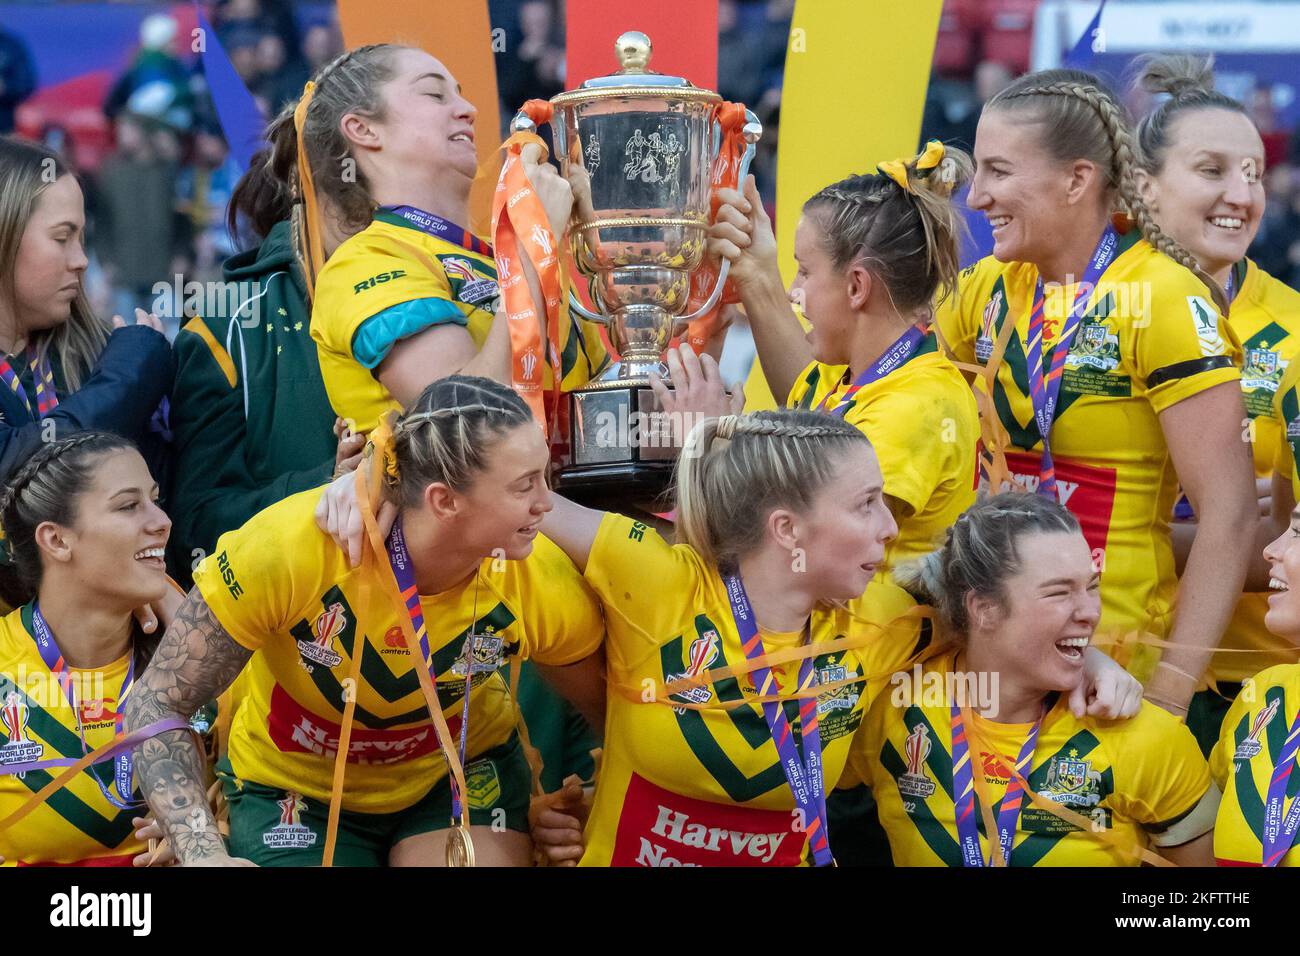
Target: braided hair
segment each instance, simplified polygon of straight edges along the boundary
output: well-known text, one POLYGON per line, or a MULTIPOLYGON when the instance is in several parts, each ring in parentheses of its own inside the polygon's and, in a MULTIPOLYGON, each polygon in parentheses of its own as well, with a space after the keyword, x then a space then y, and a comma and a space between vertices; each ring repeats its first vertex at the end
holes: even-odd
POLYGON ((945 545, 920 559, 899 566, 894 572, 895 581, 922 603, 935 607, 949 637, 961 639, 967 634, 970 624, 966 603, 968 594, 992 598, 1004 606, 1009 596, 1004 583, 1022 569, 1018 543, 1023 536, 1035 533, 1079 533, 1078 520, 1059 503, 1036 494, 1007 492, 984 496, 964 512, 947 531, 945 545))
POLYGON ((387 479, 402 507, 418 507, 429 484, 441 481, 454 491, 466 489, 485 467, 492 448, 509 430, 533 421, 530 410, 522 398, 511 388, 484 377, 453 375, 431 383, 399 419, 394 429, 394 446, 398 475, 387 479))
MULTIPOLYGON (((93 482, 98 461, 108 453, 137 450, 130 440, 113 433, 86 431, 61 440, 44 444, 12 475, 0 499, 0 522, 3 526, 9 561, 0 566, 0 597, 15 608, 34 599, 40 587, 43 570, 40 550, 35 537, 36 528, 46 522, 67 526, 76 524, 80 495, 85 493, 93 482)), ((133 622, 137 674, 145 666, 161 634, 147 635, 133 622)))
POLYGON ((1148 244, 1191 271, 1207 286, 1222 314, 1228 314, 1228 303, 1224 292, 1190 252, 1163 231, 1139 193, 1134 173, 1137 166, 1134 141, 1128 115, 1113 92, 1095 75, 1079 70, 1057 69, 1028 74, 1018 79, 989 100, 985 109, 1033 111, 1030 120, 1042 127, 1041 146, 1054 160, 1069 161, 1082 157, 1091 160, 1103 170, 1111 187, 1115 190, 1148 244))
POLYGON ((883 282, 895 309, 905 314, 936 305, 955 290, 960 266, 960 240, 965 221, 951 199, 952 192, 970 177, 973 168, 969 156, 949 147, 937 169, 918 172, 915 159, 907 165, 908 189, 883 173, 850 176, 820 190, 805 202, 803 212, 817 220, 822 232, 821 241, 836 268, 842 270, 857 262, 865 262, 873 275, 883 282))
POLYGON ((820 490, 833 476, 842 454, 857 446, 871 447, 864 433, 840 418, 807 411, 782 410, 706 419, 691 430, 678 463, 677 482, 678 524, 682 537, 701 557, 724 571, 734 570, 742 556, 754 550, 765 534, 765 517, 777 508, 809 509, 820 490))

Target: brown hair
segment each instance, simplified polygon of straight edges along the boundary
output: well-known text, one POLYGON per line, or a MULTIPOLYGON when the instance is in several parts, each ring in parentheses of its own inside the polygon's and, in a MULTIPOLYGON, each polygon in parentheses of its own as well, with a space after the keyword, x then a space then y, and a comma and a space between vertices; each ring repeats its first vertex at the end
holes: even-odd
POLYGON ((1100 167, 1149 244, 1195 274, 1208 288, 1222 313, 1228 315, 1228 301, 1216 281, 1203 270, 1193 255, 1172 238, 1163 232, 1138 192, 1134 175, 1136 163, 1134 142, 1127 113, 1113 92, 1094 74, 1072 69, 1055 69, 1023 75, 990 99, 985 109, 1029 114, 1022 118, 1041 127, 1040 146, 1056 161, 1065 162, 1085 157, 1100 167))
POLYGON ((1167 99, 1139 121, 1136 128, 1137 161, 1142 168, 1153 175, 1158 175, 1163 167, 1169 145, 1171 128, 1176 118, 1186 112, 1204 109, 1220 109, 1250 117, 1249 113, 1240 102, 1214 89, 1213 58, 1190 55, 1146 54, 1135 58, 1133 86, 1151 93, 1169 95, 1167 99))
POLYGON ((960 639, 966 635, 969 627, 966 600, 970 593, 993 598, 1004 607, 1008 597, 1004 583, 1022 569, 1017 543, 1027 534, 1060 532, 1077 533, 1081 530, 1076 518, 1061 505, 1038 494, 1007 492, 983 497, 965 511, 947 531, 944 546, 920 558, 897 567, 893 578, 920 602, 935 607, 949 637, 960 639))
MULTIPOLYGON (((343 116, 352 113, 382 120, 385 106, 381 88, 395 76, 395 54, 411 47, 385 43, 365 45, 344 53, 320 69, 313 79, 314 87, 306 112, 302 137, 314 184, 334 205, 344 226, 351 231, 368 225, 375 205, 364 173, 357 165, 344 165, 351 156, 351 146, 339 127, 343 116)), ((295 173, 298 147, 294 118, 296 104, 288 104, 268 126, 269 155, 266 160, 267 169, 284 182, 295 200, 300 199, 301 187, 295 173)))
POLYGON ((908 189, 882 173, 850 176, 819 191, 804 203, 803 212, 815 216, 822 231, 822 242, 838 270, 858 261, 869 263, 870 271, 884 282, 894 307, 904 314, 937 304, 955 290, 960 266, 960 239, 965 222, 951 199, 952 191, 971 176, 972 162, 966 154, 950 147, 936 169, 917 171, 915 159, 907 163, 908 189))
POLYGON ((750 552, 764 536, 764 519, 773 509, 787 507, 805 511, 833 474, 838 455, 856 445, 871 447, 864 433, 841 418, 807 411, 782 410, 706 419, 692 429, 679 459, 677 475, 678 525, 682 537, 703 559, 725 571, 734 570, 741 556, 750 552))
MULTIPOLYGON (((41 146, 11 137, 0 137, 0 292, 16 312, 14 281, 16 263, 23 236, 42 192, 57 179, 74 173, 56 153, 41 146)), ((69 390, 76 391, 97 361, 109 336, 109 327, 95 316, 85 295, 84 288, 79 284, 77 296, 72 300, 69 319, 52 329, 38 329, 29 333, 28 340, 36 355, 43 358, 52 352, 58 355, 64 383, 69 390)))
POLYGON ((394 430, 394 452, 397 462, 398 478, 389 482, 396 490, 398 502, 402 507, 417 507, 423 499, 424 491, 431 483, 442 482, 454 490, 466 489, 485 467, 491 451, 498 441, 514 428, 534 421, 525 401, 511 388, 484 377, 453 375, 431 383, 398 420, 394 430))
MULTIPOLYGON (((37 596, 43 575, 41 553, 35 538, 35 529, 45 521, 68 527, 77 523, 80 499, 93 482, 98 463, 106 454, 137 449, 127 438, 105 432, 85 431, 66 439, 43 444, 27 462, 12 475, 0 501, 0 516, 10 561, 0 566, 0 595, 12 606, 23 605, 37 596)), ((162 633, 147 635, 133 622, 134 644, 137 673, 144 668, 162 633)))

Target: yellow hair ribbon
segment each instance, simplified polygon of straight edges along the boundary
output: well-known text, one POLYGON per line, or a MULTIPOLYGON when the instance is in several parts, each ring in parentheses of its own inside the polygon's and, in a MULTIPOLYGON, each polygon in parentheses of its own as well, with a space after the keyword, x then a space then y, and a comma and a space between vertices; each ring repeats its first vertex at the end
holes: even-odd
POLYGON ((307 111, 314 94, 315 84, 308 80, 294 112, 299 187, 304 205, 304 214, 301 221, 299 238, 304 257, 304 276, 309 298, 314 297, 314 284, 316 276, 323 265, 324 257, 319 206, 311 170, 311 166, 304 142, 304 131, 307 111))
POLYGON ((399 473, 395 451, 395 433, 394 424, 396 412, 384 416, 376 427, 369 434, 365 457, 368 461, 377 455, 383 473, 394 482, 399 478, 399 473))
POLYGON ((923 151, 911 160, 901 159, 882 162, 877 165, 878 172, 892 179, 907 192, 915 192, 909 180, 908 171, 909 164, 920 178, 925 178, 930 172, 939 167, 945 156, 945 147, 939 140, 930 140, 923 151))

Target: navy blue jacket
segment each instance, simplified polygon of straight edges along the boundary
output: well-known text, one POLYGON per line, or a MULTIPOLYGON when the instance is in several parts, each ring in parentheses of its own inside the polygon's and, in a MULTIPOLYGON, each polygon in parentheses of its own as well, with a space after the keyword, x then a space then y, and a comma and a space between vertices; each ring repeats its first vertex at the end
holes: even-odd
MULTIPOLYGON (((70 437, 74 432, 93 429, 113 432, 131 439, 140 447, 161 487, 166 488, 166 449, 160 436, 149 427, 162 399, 170 393, 175 373, 175 359, 165 336, 145 326, 130 326, 112 331, 100 358, 78 391, 67 394, 57 356, 50 356, 59 403, 43 421, 37 421, 12 390, 0 383, 0 481, 6 481, 47 440, 70 437)), ((36 398, 29 368, 18 369, 22 385, 33 402, 36 398)))

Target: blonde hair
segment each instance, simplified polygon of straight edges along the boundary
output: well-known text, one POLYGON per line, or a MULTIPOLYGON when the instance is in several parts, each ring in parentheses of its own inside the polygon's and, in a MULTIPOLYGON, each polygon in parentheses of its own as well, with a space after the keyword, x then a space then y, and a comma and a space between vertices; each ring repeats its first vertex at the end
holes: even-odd
POLYGON ((921 602, 935 608, 949 638, 963 639, 969 628, 966 600, 970 593, 992 598, 1005 607, 1008 596, 1004 583, 1022 569, 1017 543, 1024 535, 1051 532, 1077 533, 1081 530, 1076 518, 1061 505, 1042 496, 1020 492, 1006 492, 982 497, 964 512, 947 531, 944 546, 917 560, 899 566, 894 572, 894 580, 921 602))
POLYGON ((399 419, 394 429, 393 450, 397 467, 397 477, 388 479, 401 507, 418 507, 429 484, 440 482, 457 491, 466 489, 487 465, 488 457, 498 441, 510 430, 533 421, 529 408, 514 390, 493 380, 476 376, 454 375, 432 382, 399 419))
MULTIPOLYGON (((16 316, 17 306, 14 282, 16 264, 24 233, 43 191, 57 179, 74 173, 57 154, 41 146, 9 137, 0 137, 0 293, 16 316)), ((76 391, 97 361, 110 334, 107 325, 95 316, 79 282, 77 295, 72 301, 68 320, 51 329, 36 329, 28 334, 29 347, 40 360, 56 354, 60 361, 63 383, 68 390, 76 391)))
POLYGON ((840 457, 855 446, 871 447, 864 433, 840 418, 807 411, 782 410, 706 419, 690 431, 678 465, 677 480, 678 529, 683 540, 708 562, 725 571, 734 570, 739 560, 763 539, 765 517, 776 508, 809 509, 821 488, 830 480, 840 457))
POLYGON ((803 204, 804 213, 814 215, 822 231, 822 243, 836 268, 841 270, 856 262, 870 262, 870 271, 884 282, 895 309, 905 314, 940 303, 956 289, 960 263, 960 241, 965 222, 951 198, 953 191, 970 178, 974 166, 966 153, 949 148, 936 169, 918 171, 916 158, 905 163, 909 189, 882 173, 851 176, 822 189, 803 204))
POLYGON ((1194 273, 1208 288, 1223 315, 1228 314, 1228 301, 1215 280, 1205 272, 1191 253, 1163 232, 1138 192, 1134 172, 1136 166, 1135 147, 1127 112, 1115 96, 1097 76, 1080 70, 1058 69, 1026 74, 989 99, 985 109, 1029 114, 1025 119, 1041 127, 1040 145, 1055 161, 1066 162, 1085 157, 1100 167, 1145 239, 1154 248, 1194 273))

